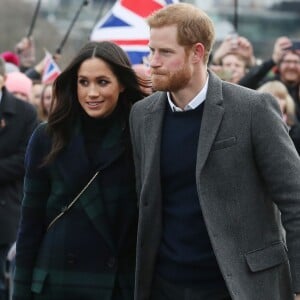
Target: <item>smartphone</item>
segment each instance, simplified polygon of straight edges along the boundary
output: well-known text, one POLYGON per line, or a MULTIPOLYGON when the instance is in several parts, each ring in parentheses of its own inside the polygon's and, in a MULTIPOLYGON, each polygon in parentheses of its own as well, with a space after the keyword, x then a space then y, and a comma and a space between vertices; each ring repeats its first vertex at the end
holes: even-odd
POLYGON ((292 50, 300 50, 300 40, 295 40, 293 41, 292 42, 292 50))

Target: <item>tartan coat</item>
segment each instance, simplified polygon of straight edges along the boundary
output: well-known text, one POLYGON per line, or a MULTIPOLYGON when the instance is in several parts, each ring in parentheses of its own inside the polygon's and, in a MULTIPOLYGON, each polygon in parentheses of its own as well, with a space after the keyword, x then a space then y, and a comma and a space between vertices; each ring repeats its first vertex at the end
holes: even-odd
MULTIPOLYGON (((26 156, 26 170, 24 188, 25 194, 22 205, 22 211, 17 242, 16 267, 14 282, 13 300, 41 299, 70 300, 83 299, 88 300, 133 299, 137 213, 133 160, 127 156, 121 137, 125 134, 123 128, 114 127, 109 131, 108 138, 104 138, 102 144, 104 163, 99 169, 99 174, 71 209, 46 232, 46 227, 61 210, 72 201, 75 196, 92 177, 96 170, 92 171, 85 151, 84 139, 81 132, 80 126, 77 126, 67 147, 57 158, 53 163, 45 167, 39 167, 45 154, 49 152, 51 141, 45 129, 46 125, 42 124, 35 131, 29 143, 26 156), (112 231, 107 216, 115 214, 120 229, 116 239, 112 231), (114 288, 117 284, 122 293, 120 298, 113 296, 114 288)), ((126 127, 126 135, 130 137, 126 127)))
POLYGON ((33 131, 38 126, 36 109, 30 104, 14 96, 4 87, 2 90, 2 98, 0 104, 1 108, 0 119, 0 245, 7 245, 12 243, 16 240, 17 231, 20 215, 20 210, 23 193, 24 165, 24 160, 27 144, 33 131))
MULTIPOLYGON (((232 299, 237 300, 293 300, 293 292, 300 292, 300 160, 296 150, 288 134, 287 128, 282 120, 278 103, 271 95, 261 93, 222 81, 209 71, 208 89, 204 107, 198 144, 195 177, 200 206, 216 258, 232 299), (278 216, 278 207, 281 212, 281 219, 286 232, 285 240, 278 216)), ((131 110, 130 123, 135 163, 139 206, 135 295, 136 300, 150 300, 153 278, 155 271, 156 256, 160 245, 163 227, 163 203, 160 178, 160 148, 164 113, 168 104, 166 92, 157 92, 136 103, 131 110)))

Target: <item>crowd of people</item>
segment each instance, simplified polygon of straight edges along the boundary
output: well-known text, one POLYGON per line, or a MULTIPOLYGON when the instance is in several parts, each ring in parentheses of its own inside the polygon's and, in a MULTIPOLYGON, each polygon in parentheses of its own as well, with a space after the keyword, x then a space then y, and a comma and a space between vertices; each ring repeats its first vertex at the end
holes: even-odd
POLYGON ((107 41, 86 43, 61 73, 49 81, 43 81, 46 57, 36 63, 33 37, 25 37, 12 49, 0 53, 0 300, 74 300, 78 299, 143 300, 255 300, 264 299, 281 300, 300 299, 300 50, 292 38, 281 36, 276 39, 269 58, 261 62, 255 55, 255 50, 248 38, 235 33, 230 35, 215 48, 214 24, 207 14, 190 4, 180 3, 167 6, 146 18, 150 28, 149 47, 150 53, 146 64, 132 65, 124 51, 114 43, 107 41))

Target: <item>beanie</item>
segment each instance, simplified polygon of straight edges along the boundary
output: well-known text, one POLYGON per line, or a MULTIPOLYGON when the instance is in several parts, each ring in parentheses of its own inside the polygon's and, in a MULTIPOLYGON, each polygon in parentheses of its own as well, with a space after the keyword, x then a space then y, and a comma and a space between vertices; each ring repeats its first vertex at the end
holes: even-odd
POLYGON ((17 72, 9 72, 6 77, 5 86, 9 92, 14 93, 21 93, 27 96, 28 100, 30 98, 31 94, 32 83, 31 79, 24 74, 25 73, 17 72))
POLYGON ((19 66, 19 58, 17 54, 13 52, 9 51, 5 51, 6 52, 2 52, 0 55, 5 61, 13 64, 17 66, 19 66))
POLYGON ((19 67, 14 64, 9 62, 5 62, 5 68, 6 74, 12 72, 20 71, 19 67))

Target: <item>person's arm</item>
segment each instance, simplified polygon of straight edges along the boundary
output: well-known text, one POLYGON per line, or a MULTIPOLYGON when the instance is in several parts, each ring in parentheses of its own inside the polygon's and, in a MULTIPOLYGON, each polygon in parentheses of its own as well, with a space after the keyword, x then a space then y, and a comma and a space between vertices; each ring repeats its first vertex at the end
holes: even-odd
POLYGON ((289 38, 285 37, 280 37, 275 41, 271 58, 262 63, 261 65, 251 68, 249 72, 239 81, 239 85, 253 89, 257 89, 258 88, 260 84, 271 70, 274 67, 279 64, 282 58, 286 52, 287 50, 286 49, 291 45, 291 41, 289 38))
POLYGON ((22 204, 21 215, 16 247, 16 266, 14 280, 13 300, 32 300, 31 288, 33 271, 40 244, 45 233, 46 206, 50 191, 50 183, 48 171, 46 167, 40 167, 44 157, 45 134, 41 134, 44 125, 37 128, 31 138, 27 149, 25 161, 25 169, 26 169, 24 185, 24 196, 22 204))
POLYGON ((279 105, 276 99, 270 95, 261 93, 257 95, 257 99, 252 100, 250 113, 251 115, 251 143, 254 150, 254 159, 259 172, 272 199, 281 212, 281 220, 286 232, 286 240, 294 293, 300 292, 300 158, 289 136, 287 127, 282 120, 279 105))
POLYGON ((20 61, 20 69, 23 73, 24 72, 31 67, 32 67, 35 61, 35 46, 33 37, 24 37, 16 44, 15 49, 16 53, 19 55, 20 61))
POLYGON ((256 60, 254 56, 253 47, 249 40, 246 38, 242 36, 237 36, 239 35, 233 36, 231 35, 224 39, 223 41, 216 50, 213 55, 213 61, 212 59, 213 64, 217 65, 221 65, 222 58, 226 55, 230 53, 237 54, 243 58, 246 63, 247 67, 254 66, 256 62, 256 60))
POLYGON ((272 58, 271 60, 264 61, 261 65, 252 67, 238 83, 240 85, 249 88, 253 89, 257 89, 258 88, 260 83, 267 75, 276 64, 275 63, 272 58))

